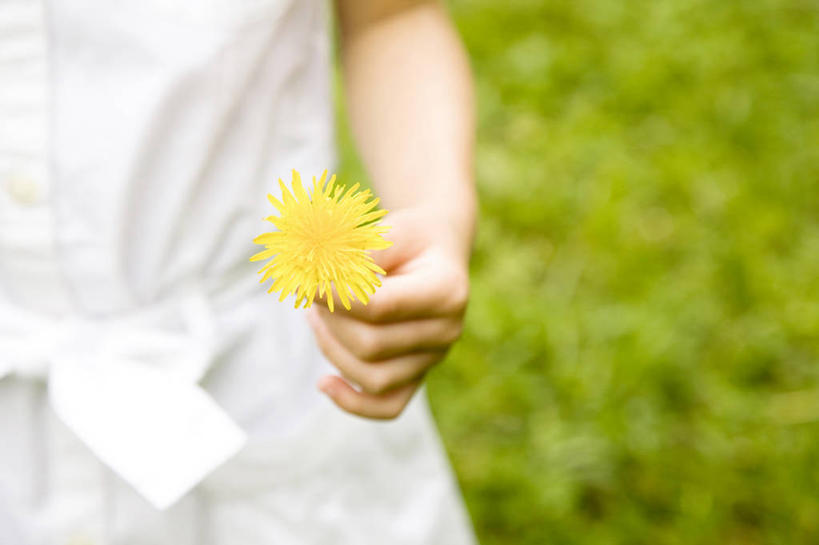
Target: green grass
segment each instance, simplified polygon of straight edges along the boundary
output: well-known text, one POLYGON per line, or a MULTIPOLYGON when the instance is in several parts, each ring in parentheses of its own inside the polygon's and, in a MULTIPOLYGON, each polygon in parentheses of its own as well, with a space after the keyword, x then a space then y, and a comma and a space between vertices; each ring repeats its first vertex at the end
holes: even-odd
MULTIPOLYGON (((473 291, 464 339, 429 379, 430 398, 482 544, 819 544, 819 4, 811 0, 509 0, 454 0, 449 5, 473 59, 479 100, 478 185, 483 202, 472 273, 473 291)), ((356 178, 364 173, 342 129, 342 173, 356 178)))

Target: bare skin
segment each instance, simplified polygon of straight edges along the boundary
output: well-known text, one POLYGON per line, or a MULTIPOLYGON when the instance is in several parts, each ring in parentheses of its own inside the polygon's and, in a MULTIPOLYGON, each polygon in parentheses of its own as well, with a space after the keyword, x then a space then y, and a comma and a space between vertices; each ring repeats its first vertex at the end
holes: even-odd
POLYGON ((384 206, 392 211, 383 222, 392 227, 387 237, 395 243, 392 248, 374 253, 375 260, 389 273, 367 306, 355 302, 351 311, 330 312, 322 305, 312 308, 308 317, 322 351, 342 376, 323 376, 318 385, 342 410, 367 418, 388 419, 398 416, 421 384, 427 371, 441 361, 460 335, 469 291, 468 264, 474 229, 476 201, 472 172, 474 126, 472 84, 466 55, 446 13, 438 2, 398 0, 336 0, 340 31, 347 106, 356 142, 384 206))

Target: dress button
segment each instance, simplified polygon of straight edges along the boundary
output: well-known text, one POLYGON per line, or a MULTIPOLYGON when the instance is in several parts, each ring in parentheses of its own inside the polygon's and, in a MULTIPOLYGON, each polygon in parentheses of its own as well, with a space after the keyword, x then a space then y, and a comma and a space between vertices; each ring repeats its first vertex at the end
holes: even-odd
POLYGON ((36 203, 40 196, 40 189, 38 184, 33 179, 21 176, 12 175, 6 182, 6 190, 13 200, 22 205, 31 205, 36 203))

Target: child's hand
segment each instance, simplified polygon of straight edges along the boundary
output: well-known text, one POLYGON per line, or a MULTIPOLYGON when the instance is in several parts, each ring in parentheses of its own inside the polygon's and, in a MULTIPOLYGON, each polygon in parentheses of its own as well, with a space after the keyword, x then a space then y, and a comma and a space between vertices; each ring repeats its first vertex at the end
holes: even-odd
POLYGON ((389 419, 399 415, 423 380, 425 373, 444 358, 449 348, 460 337, 468 295, 468 241, 460 240, 447 223, 435 214, 418 209, 406 209, 388 214, 383 223, 392 227, 385 237, 395 242, 391 248, 373 253, 374 260, 389 273, 367 305, 355 301, 350 312, 337 303, 335 312, 331 314, 323 303, 309 310, 308 317, 322 351, 344 378, 328 375, 319 380, 319 387, 344 411, 370 418, 389 419), (361 392, 350 385, 357 385, 361 392))

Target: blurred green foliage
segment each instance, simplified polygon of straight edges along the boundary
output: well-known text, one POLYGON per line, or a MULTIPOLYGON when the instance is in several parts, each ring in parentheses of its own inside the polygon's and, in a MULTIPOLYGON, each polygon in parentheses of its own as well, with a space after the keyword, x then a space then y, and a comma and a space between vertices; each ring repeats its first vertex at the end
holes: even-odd
MULTIPOLYGON (((450 8, 472 57, 479 100, 477 179, 483 200, 473 267, 473 292, 464 339, 429 379, 430 398, 482 544, 819 544, 819 4, 812 0, 453 0, 450 8)), ((363 172, 343 128, 342 172, 357 177, 363 172)))

